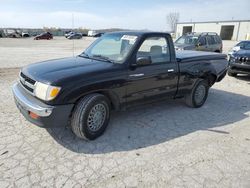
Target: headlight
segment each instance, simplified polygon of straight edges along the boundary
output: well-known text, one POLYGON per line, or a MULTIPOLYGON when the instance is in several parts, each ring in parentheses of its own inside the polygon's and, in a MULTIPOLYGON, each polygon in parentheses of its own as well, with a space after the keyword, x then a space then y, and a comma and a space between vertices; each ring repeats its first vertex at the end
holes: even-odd
MULTIPOLYGON (((235 57, 231 56, 229 58, 229 63, 235 63, 235 57)), ((237 57, 236 56, 236 58, 237 58, 237 57)))
POLYGON ((35 88, 34 91, 35 96, 45 101, 49 101, 54 99, 59 93, 61 89, 60 87, 53 86, 45 84, 40 82, 36 82, 35 88))

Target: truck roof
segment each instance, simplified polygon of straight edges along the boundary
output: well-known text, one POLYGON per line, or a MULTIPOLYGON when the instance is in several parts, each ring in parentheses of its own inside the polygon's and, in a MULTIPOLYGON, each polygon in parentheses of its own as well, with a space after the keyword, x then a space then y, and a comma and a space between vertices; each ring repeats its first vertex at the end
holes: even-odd
POLYGON ((184 34, 186 35, 195 36, 208 35, 219 35, 215 32, 191 32, 189 33, 184 34))
POLYGON ((115 33, 125 35, 134 35, 138 36, 149 35, 154 35, 165 34, 170 35, 170 34, 166 32, 162 32, 148 31, 120 31, 116 32, 111 32, 106 34, 113 34, 115 33))

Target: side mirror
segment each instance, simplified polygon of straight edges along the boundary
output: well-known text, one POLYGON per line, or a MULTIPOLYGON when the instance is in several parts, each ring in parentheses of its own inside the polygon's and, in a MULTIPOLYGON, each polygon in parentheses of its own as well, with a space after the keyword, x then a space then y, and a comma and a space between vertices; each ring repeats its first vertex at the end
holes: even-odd
POLYGON ((143 66, 152 64, 152 61, 150 56, 146 57, 138 57, 136 61, 136 65, 139 66, 143 66))

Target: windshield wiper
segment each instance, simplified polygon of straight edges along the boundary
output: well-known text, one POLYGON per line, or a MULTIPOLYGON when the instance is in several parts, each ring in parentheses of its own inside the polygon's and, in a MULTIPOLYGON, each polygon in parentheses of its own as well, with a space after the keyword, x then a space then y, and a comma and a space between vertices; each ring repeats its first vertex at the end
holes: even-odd
POLYGON ((99 59, 104 60, 111 63, 116 63, 114 61, 107 57, 102 55, 95 55, 91 56, 94 58, 98 58, 99 59))
POLYGON ((78 56, 81 57, 90 59, 89 55, 84 52, 78 56))
POLYGON ((89 56, 87 53, 84 52, 78 56, 81 57, 91 59, 95 58, 93 59, 99 59, 107 61, 105 62, 116 63, 114 61, 109 58, 105 56, 100 55, 96 54, 98 55, 89 56))

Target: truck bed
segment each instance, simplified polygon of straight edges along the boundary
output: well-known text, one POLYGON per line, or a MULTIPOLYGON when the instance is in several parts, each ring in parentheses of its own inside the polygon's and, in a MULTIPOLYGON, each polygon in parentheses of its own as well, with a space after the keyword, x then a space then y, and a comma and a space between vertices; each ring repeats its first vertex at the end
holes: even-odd
POLYGON ((226 59, 226 55, 224 54, 208 52, 194 51, 189 51, 185 50, 187 51, 176 51, 176 58, 178 62, 188 62, 192 61, 209 60, 215 60, 226 59))

